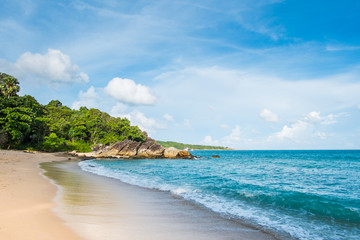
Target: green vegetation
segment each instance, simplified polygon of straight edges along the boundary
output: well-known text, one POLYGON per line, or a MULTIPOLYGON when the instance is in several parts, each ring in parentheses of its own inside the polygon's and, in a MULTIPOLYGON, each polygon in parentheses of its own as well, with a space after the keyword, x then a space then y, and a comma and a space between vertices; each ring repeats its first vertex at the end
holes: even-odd
POLYGON ((178 149, 185 149, 202 150, 229 150, 231 149, 227 147, 215 146, 195 145, 179 143, 175 142, 167 141, 158 141, 157 139, 157 143, 161 145, 166 148, 173 147, 174 147, 178 149))
POLYGON ((0 73, 0 95, 5 96, 7 96, 9 99, 11 95, 12 96, 16 95, 17 91, 18 93, 20 89, 18 80, 12 76, 9 75, 5 73, 0 73))
POLYGON ((16 96, 20 88, 17 79, 4 73, 0 73, 0 148, 29 149, 48 151, 68 151, 75 150, 83 152, 91 151, 91 146, 100 143, 107 144, 128 139, 136 141, 145 141, 146 137, 137 126, 131 126, 129 120, 125 118, 115 118, 97 109, 89 109, 82 107, 78 110, 73 110, 66 106, 63 106, 61 102, 57 100, 52 100, 46 105, 39 104, 33 97, 28 95, 22 96, 16 96))

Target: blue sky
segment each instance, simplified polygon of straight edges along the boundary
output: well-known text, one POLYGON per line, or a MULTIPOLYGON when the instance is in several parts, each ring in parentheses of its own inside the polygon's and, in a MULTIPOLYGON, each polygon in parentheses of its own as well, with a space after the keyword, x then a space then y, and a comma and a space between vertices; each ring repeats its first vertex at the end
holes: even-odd
POLYGON ((148 1, 144 0, 120 1, 81 1, 1 0, 0 17, 0 71, 14 75, 21 83, 21 94, 31 94, 43 105, 55 98, 75 109, 83 106, 98 108, 114 116, 126 117, 156 139, 198 144, 219 145, 242 149, 360 149, 360 141, 360 1, 351 0, 339 1, 241 0, 214 1, 208 0, 148 1))

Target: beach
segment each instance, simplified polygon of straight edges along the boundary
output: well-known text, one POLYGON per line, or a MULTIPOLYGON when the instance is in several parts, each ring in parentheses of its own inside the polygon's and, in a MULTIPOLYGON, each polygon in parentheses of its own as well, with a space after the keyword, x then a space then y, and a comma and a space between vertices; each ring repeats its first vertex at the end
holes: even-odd
POLYGON ((117 180, 95 175, 81 170, 78 166, 76 161, 67 161, 67 157, 44 153, 26 153, 18 151, 0 151, 0 182, 1 186, 0 205, 0 239, 109 239, 243 239, 277 239, 271 235, 233 220, 224 218, 170 193, 142 188, 123 183, 117 180), (42 171, 49 179, 41 176, 42 171), (39 163, 44 170, 37 167, 39 163))
POLYGON ((52 185, 49 181, 40 174, 40 170, 37 166, 40 162, 57 161, 62 161, 67 159, 66 157, 56 156, 55 154, 41 153, 27 153, 19 151, 10 151, 0 150, 0 239, 13 240, 34 240, 32 239, 45 240, 60 239, 75 240, 82 239, 68 227, 66 226, 64 221, 55 215, 52 210, 55 206, 53 200, 56 195, 57 190, 56 186, 52 185))

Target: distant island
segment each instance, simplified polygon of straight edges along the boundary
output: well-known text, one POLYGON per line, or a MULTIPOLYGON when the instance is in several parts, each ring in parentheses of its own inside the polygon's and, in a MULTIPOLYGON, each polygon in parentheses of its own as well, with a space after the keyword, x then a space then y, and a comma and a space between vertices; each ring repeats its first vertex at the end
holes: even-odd
POLYGON ((198 150, 233 150, 232 148, 219 146, 214 146, 200 145, 196 145, 180 143, 175 142, 171 141, 161 141, 157 140, 157 143, 164 147, 164 148, 168 148, 173 147, 179 149, 198 150))

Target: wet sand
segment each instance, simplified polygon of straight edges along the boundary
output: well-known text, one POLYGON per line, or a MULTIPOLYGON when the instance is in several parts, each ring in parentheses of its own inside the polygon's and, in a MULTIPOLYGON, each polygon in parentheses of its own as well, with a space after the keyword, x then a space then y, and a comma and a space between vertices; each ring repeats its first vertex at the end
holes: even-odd
POLYGON ((114 240, 118 239, 155 240, 180 239, 204 239, 208 240, 231 239, 257 240, 277 239, 271 235, 245 225, 237 221, 226 219, 203 208, 167 192, 157 191, 134 186, 109 178, 82 171, 74 161, 40 164, 45 171, 45 175, 61 188, 56 200, 56 211, 68 224, 72 229, 85 239, 91 240, 100 239, 114 240))

